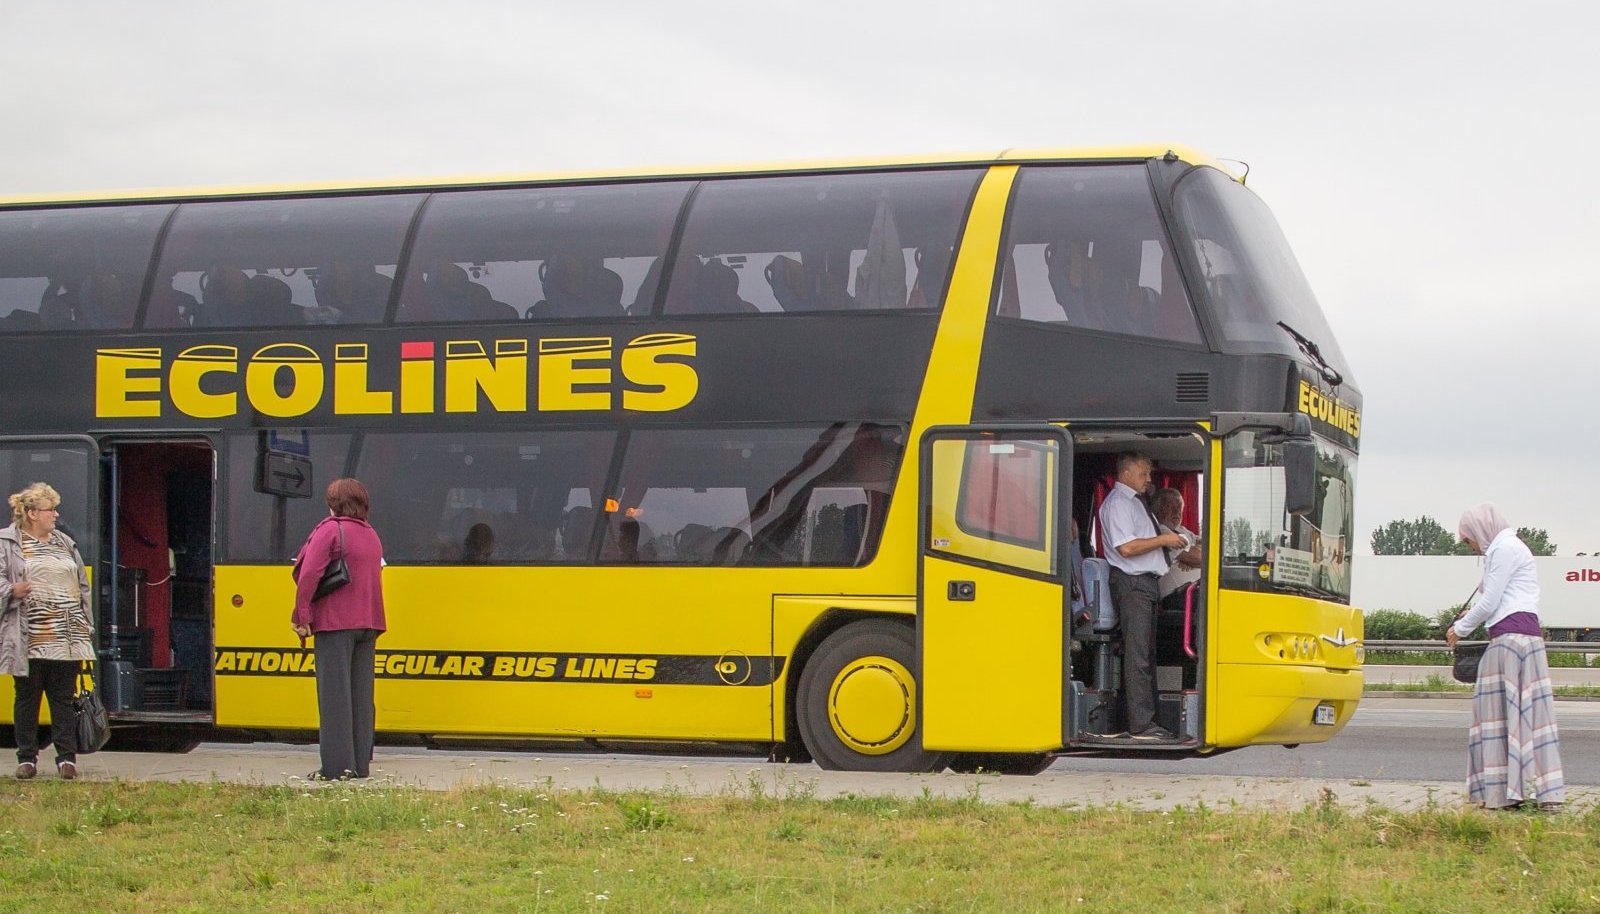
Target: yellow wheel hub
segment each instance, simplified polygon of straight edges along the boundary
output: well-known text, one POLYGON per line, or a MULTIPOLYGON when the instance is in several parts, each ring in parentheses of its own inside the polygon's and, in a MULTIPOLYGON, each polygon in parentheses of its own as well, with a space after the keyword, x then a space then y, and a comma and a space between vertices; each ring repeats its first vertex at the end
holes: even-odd
POLYGON ((908 669, 896 661, 883 656, 868 656, 852 660, 836 675, 829 690, 828 711, 834 735, 850 749, 866 755, 883 755, 894 751, 907 743, 913 733, 916 718, 915 695, 915 679, 908 669))

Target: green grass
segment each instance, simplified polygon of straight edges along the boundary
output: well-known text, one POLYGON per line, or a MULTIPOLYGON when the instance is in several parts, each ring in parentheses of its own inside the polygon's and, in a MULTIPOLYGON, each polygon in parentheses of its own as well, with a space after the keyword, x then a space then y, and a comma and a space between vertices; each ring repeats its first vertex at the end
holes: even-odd
POLYGON ((487 788, 440 793, 376 786, 302 788, 36 781, 0 783, 0 894, 6 910, 299 912, 360 910, 436 912, 737 912, 1198 911, 1592 911, 1600 907, 1592 862, 1600 856, 1600 812, 1526 816, 1434 807, 1414 812, 1346 808, 1331 795, 1303 810, 1275 812, 1183 807, 1167 812, 987 804, 973 799, 855 797, 836 800, 738 790, 717 797, 487 788))

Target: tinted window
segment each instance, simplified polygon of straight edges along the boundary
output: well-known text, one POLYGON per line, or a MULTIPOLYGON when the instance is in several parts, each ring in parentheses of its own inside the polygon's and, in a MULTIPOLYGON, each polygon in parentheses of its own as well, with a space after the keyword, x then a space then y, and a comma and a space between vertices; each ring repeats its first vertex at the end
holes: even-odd
POLYGON ((146 326, 234 327, 374 323, 383 321, 406 229, 421 197, 412 195, 225 202, 183 203, 164 244, 146 326))
POLYGON ((367 485, 372 498, 372 520, 383 538, 388 561, 402 563, 500 564, 577 562, 587 560, 594 528, 596 495, 603 484, 616 436, 610 432, 548 432, 544 433, 443 433, 369 434, 364 437, 355 475, 367 485))
POLYGON ((1299 356, 1293 339, 1276 324, 1282 320, 1312 340, 1336 369, 1348 375, 1348 368, 1322 312, 1282 232, 1266 205, 1252 192, 1213 168, 1196 168, 1178 183, 1174 199, 1179 233, 1193 254, 1202 283, 1200 293, 1208 300, 1223 338, 1250 351, 1276 352, 1299 356))
POLYGON ((634 432, 630 439, 617 492, 611 494, 601 561, 627 563, 790 565, 859 565, 874 555, 904 443, 903 428, 842 422, 827 427, 634 432))
POLYGON ((667 294, 666 313, 743 313, 791 311, 939 308, 962 220, 979 173, 971 171, 940 172, 755 178, 705 182, 693 200, 667 294))
POLYGON ((0 331, 132 328, 139 297, 159 230, 171 206, 125 206, 0 212, 0 331))
POLYGON ((995 314, 1092 330, 1198 343, 1200 338, 1193 312, 1178 275, 1142 165, 1024 168, 1008 219, 995 314))
MULTIPOLYGON (((90 555, 91 533, 87 500, 91 474, 88 447, 67 447, 42 443, 37 445, 16 444, 0 447, 0 496, 8 497, 36 482, 47 483, 58 492, 61 498, 58 526, 77 543, 87 559, 90 555)), ((5 523, 11 523, 12 512, 8 502, 4 508, 5 523)))
POLYGON ((277 433, 282 438, 302 446, 309 454, 311 465, 309 485, 312 497, 290 498, 260 492, 263 460, 272 432, 233 433, 226 438, 227 462, 223 485, 227 492, 224 512, 226 561, 246 563, 291 562, 315 524, 329 513, 324 493, 329 482, 344 475, 352 435, 346 433, 304 432, 295 430, 277 433))
POLYGON ((968 444, 956 516, 961 531, 977 536, 1037 549, 1044 548, 1048 505, 1049 444, 1042 442, 1003 442, 973 441, 968 444))
POLYGON ((637 184, 598 187, 573 187, 435 194, 427 205, 412 254, 399 315, 399 321, 475 321, 529 318, 603 318, 650 312, 672 229, 689 184, 637 184))

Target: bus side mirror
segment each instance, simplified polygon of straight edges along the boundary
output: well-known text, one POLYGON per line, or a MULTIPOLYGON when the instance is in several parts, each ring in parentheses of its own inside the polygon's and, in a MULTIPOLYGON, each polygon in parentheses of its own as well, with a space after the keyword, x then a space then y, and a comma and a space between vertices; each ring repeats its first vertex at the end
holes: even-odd
POLYGON ((1303 415, 1296 415, 1295 433, 1285 438, 1282 444, 1283 459, 1285 470, 1285 511, 1291 515, 1302 516, 1312 512, 1316 505, 1316 445, 1309 432, 1309 423, 1303 415))

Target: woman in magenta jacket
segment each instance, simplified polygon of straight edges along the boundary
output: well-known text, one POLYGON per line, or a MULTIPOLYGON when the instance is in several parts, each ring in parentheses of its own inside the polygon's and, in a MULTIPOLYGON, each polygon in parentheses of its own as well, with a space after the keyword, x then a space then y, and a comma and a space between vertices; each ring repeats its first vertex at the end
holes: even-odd
POLYGON ((331 514, 315 527, 296 560, 299 567, 292 627, 301 638, 314 637, 321 767, 313 776, 327 779, 368 778, 375 734, 374 659, 376 639, 386 628, 381 579, 382 543, 368 521, 370 502, 366 487, 354 478, 341 478, 329 483, 325 497, 331 514), (340 554, 342 533, 342 553, 349 571, 350 582, 319 599, 313 598, 326 567, 340 554))

